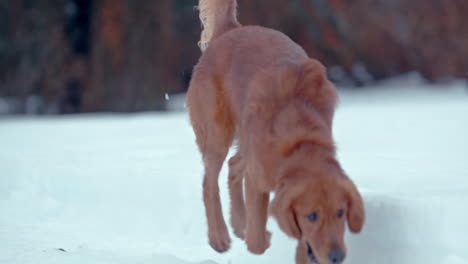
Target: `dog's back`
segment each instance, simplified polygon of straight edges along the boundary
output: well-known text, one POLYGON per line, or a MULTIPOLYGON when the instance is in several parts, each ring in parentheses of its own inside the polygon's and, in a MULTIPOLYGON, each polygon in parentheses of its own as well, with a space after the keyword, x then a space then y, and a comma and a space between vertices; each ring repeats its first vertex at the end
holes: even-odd
MULTIPOLYGON (((258 26, 244 26, 229 31, 224 34, 210 43, 210 47, 206 50, 200 59, 196 71, 200 68, 208 71, 209 76, 215 76, 223 80, 223 88, 229 97, 231 97, 234 113, 237 114, 244 108, 248 89, 254 88, 251 84, 254 79, 259 73, 268 69, 281 67, 285 71, 294 71, 299 73, 301 65, 308 59, 307 55, 304 50, 285 35, 278 31, 258 26)), ((275 87, 262 87, 267 92, 275 87)))

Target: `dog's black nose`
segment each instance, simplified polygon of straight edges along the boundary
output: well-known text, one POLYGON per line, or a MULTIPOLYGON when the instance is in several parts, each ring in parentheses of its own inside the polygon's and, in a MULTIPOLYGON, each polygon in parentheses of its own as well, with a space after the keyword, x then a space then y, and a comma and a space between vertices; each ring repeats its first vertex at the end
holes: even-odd
POLYGON ((345 257, 345 253, 340 249, 336 248, 331 250, 330 250, 328 254, 328 258, 329 258, 331 264, 338 264, 342 263, 345 257))

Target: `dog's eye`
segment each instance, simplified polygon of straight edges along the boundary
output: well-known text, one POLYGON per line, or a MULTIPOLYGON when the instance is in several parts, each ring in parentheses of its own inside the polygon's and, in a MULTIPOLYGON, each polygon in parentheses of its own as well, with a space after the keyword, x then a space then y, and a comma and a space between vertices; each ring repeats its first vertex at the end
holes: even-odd
POLYGON ((308 217, 309 221, 314 222, 318 219, 318 214, 315 212, 314 212, 308 215, 308 217))
POLYGON ((342 218, 344 214, 344 211, 345 210, 341 209, 337 211, 337 214, 338 218, 342 218))

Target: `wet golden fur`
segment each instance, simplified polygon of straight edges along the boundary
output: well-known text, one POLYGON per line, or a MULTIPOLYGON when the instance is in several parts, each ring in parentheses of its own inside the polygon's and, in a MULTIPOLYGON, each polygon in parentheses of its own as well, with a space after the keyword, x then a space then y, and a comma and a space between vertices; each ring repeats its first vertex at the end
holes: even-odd
POLYGON ((235 18, 236 0, 200 0, 201 15, 205 28, 201 41, 206 48, 194 70, 187 97, 190 119, 203 160, 205 168, 203 194, 208 226, 209 243, 216 251, 223 252, 229 249, 231 240, 223 217, 219 194, 218 176, 229 149, 236 142, 239 151, 229 160, 229 190, 231 206, 231 224, 235 235, 245 240, 249 251, 260 255, 269 247, 270 233, 265 229, 269 212, 275 217, 281 229, 288 235, 298 240, 296 263, 308 263, 305 242, 309 243, 320 263, 327 263, 327 253, 336 247, 346 252, 343 238, 346 220, 351 231, 360 233, 365 217, 362 199, 354 184, 346 175, 336 159, 334 142, 332 136, 332 119, 337 100, 336 88, 326 77, 325 68, 317 61, 309 58, 303 49, 280 32, 257 26, 241 26, 235 18), (319 219, 312 224, 307 217, 313 212, 318 212, 319 219), (345 211, 345 217, 339 218, 336 212, 341 209, 345 211), (271 191, 275 193, 273 201, 269 200, 271 191))

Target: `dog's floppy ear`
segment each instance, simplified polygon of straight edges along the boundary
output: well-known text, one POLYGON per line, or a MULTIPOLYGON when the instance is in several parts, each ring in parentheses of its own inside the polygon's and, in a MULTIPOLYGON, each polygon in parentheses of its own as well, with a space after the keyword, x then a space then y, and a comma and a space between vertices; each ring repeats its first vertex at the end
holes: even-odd
POLYGON ((279 187, 276 191, 275 197, 270 206, 270 212, 276 219, 278 223, 280 228, 289 236, 298 239, 301 237, 301 232, 296 219, 295 213, 292 207, 292 203, 297 196, 304 191, 304 185, 299 182, 298 177, 294 176, 292 177, 288 177, 279 187))
POLYGON ((348 203, 347 218, 348 226, 352 233, 357 233, 361 232, 363 226, 365 221, 365 212, 363 200, 361 196, 354 183, 350 179, 346 179, 344 183, 345 194, 348 203))

